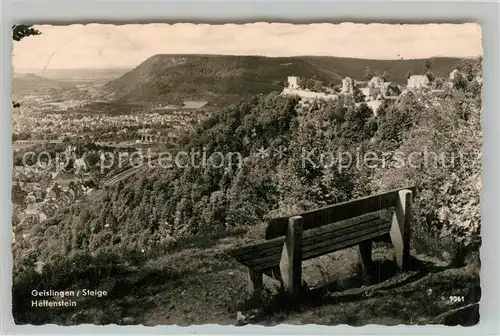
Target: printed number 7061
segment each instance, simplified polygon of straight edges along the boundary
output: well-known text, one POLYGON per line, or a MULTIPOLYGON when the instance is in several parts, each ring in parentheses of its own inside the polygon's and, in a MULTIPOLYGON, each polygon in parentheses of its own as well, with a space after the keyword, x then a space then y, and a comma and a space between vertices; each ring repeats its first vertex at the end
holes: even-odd
POLYGON ((464 302, 464 296, 450 296, 449 299, 450 302, 464 302))

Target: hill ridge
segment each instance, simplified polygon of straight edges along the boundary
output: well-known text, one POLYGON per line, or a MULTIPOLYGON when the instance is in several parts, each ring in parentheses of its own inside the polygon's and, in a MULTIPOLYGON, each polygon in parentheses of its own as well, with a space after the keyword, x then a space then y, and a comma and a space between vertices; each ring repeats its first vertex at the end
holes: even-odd
MULTIPOLYGON (((316 78, 326 83, 340 84, 343 77, 350 77, 361 80, 367 67, 374 71, 387 72, 393 81, 401 84, 406 83, 406 74, 411 73, 423 73, 427 59, 407 60, 377 60, 320 56, 271 57, 263 56, 225 55, 157 54, 150 57, 133 69, 118 78, 107 83, 104 87, 106 93, 112 100, 124 102, 148 102, 174 104, 187 100, 206 100, 213 104, 232 103, 245 96, 261 93, 265 94, 275 91, 281 91, 287 76, 299 76, 309 78, 316 78)), ((462 58, 431 58, 431 70, 436 77, 446 76, 457 67, 462 58)))
POLYGON ((62 81, 52 79, 35 74, 31 73, 24 74, 14 74, 12 81, 12 90, 13 94, 29 93, 33 92, 37 92, 43 89, 55 89, 59 90, 64 89, 75 89, 76 85, 62 81))

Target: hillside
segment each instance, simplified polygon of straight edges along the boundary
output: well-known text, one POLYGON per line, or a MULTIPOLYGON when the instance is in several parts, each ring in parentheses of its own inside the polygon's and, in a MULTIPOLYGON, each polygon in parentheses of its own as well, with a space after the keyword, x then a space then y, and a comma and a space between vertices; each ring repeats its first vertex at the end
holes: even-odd
POLYGON ((19 74, 34 74, 49 79, 61 82, 80 84, 85 84, 89 83, 94 84, 103 84, 119 77, 130 70, 129 68, 108 68, 110 69, 102 68, 85 68, 81 69, 77 68, 69 69, 16 69, 19 74))
POLYGON ((368 66, 372 71, 381 73, 387 72, 391 81, 401 84, 406 84, 407 80, 406 77, 408 73, 417 74, 423 74, 426 61, 429 60, 431 65, 430 70, 437 77, 441 77, 448 78, 450 72, 453 71, 462 60, 458 58, 450 58, 438 57, 427 59, 374 60, 372 59, 346 58, 311 56, 300 57, 310 62, 319 70, 334 77, 333 82, 338 81, 346 77, 350 77, 361 81, 368 66))
MULTIPOLYGON (((343 78, 348 76, 361 80, 367 66, 373 71, 387 72, 393 80, 399 83, 406 83, 407 72, 421 73, 426 60, 375 60, 329 57, 280 57, 274 58, 258 56, 194 55, 154 55, 129 72, 105 85, 106 92, 119 101, 128 102, 141 102, 178 103, 184 100, 206 100, 213 104, 237 101, 244 96, 281 90, 287 77, 292 75, 310 78, 316 77, 326 83, 340 84, 343 78)), ((461 60, 454 58, 431 58, 432 65, 431 70, 437 76, 447 76, 461 60)))
POLYGON ((21 75, 14 75, 12 83, 12 92, 14 95, 33 94, 39 92, 54 90, 75 90, 77 89, 75 85, 70 83, 65 82, 47 78, 34 74, 23 74, 21 75))

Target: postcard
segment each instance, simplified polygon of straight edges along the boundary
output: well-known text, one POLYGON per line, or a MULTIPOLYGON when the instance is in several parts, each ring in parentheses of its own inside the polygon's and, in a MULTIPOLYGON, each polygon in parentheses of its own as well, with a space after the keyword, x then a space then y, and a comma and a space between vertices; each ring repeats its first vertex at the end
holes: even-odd
POLYGON ((480 213, 482 126, 482 33, 480 24, 387 24, 325 23, 303 24, 259 22, 242 24, 129 24, 13 25, 12 134, 12 252, 13 258, 12 313, 16 324, 221 325, 392 325, 407 324, 474 325, 479 322, 481 221, 480 213))

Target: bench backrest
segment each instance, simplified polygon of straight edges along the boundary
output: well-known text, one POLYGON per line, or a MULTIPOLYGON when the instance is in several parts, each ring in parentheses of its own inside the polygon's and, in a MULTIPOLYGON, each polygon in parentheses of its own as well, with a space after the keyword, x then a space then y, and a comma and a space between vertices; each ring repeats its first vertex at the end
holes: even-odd
POLYGON ((265 238, 271 239, 286 235, 289 221, 289 218, 297 216, 302 217, 302 230, 307 230, 330 224, 374 212, 390 208, 396 207, 399 199, 399 191, 404 190, 411 190, 414 195, 416 188, 413 186, 389 191, 379 194, 365 197, 324 207, 319 209, 284 217, 274 218, 269 221, 266 229, 265 238))

